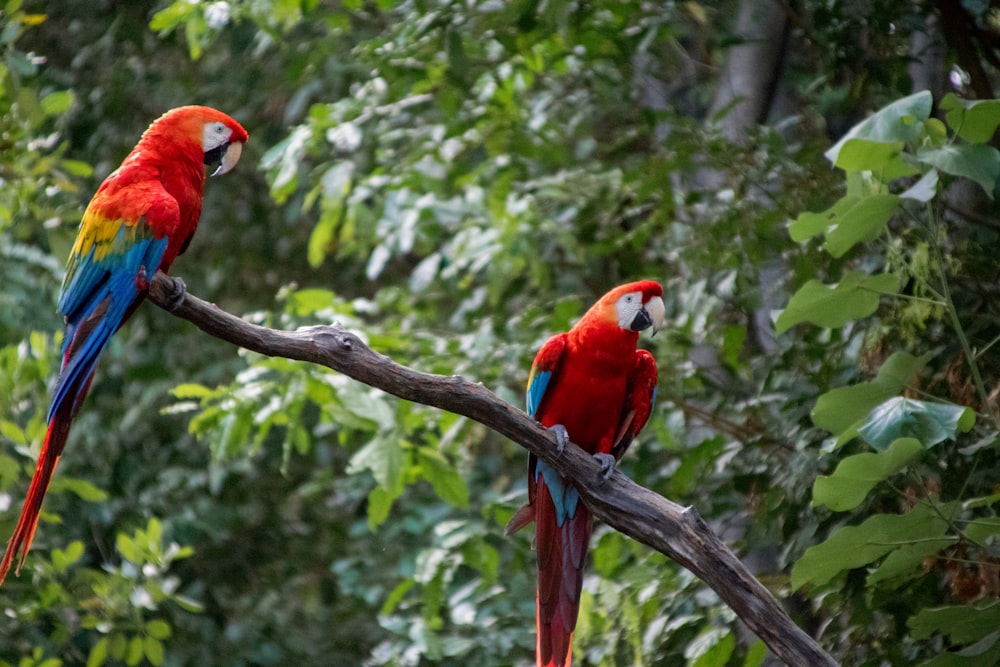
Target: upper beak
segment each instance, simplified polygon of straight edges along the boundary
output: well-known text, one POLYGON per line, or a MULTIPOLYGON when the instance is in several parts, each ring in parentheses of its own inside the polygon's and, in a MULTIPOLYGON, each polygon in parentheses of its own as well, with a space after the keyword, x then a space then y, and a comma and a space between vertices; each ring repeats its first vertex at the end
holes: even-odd
MULTIPOLYGON (((219 158, 219 165, 215 171, 210 175, 214 176, 224 174, 230 171, 236 165, 240 158, 242 151, 242 143, 238 142, 232 142, 219 147, 221 155, 219 158)), ((209 154, 206 154, 206 163, 208 163, 209 154)))
POLYGON ((644 306, 643 310, 646 314, 649 320, 649 324, 652 328, 652 335, 655 335, 663 325, 666 318, 665 305, 661 297, 652 297, 644 306))

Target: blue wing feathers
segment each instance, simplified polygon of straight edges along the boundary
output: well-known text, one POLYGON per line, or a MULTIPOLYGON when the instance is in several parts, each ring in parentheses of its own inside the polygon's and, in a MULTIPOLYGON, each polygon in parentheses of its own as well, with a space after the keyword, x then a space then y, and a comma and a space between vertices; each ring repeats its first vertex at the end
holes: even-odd
POLYGON ((526 395, 526 402, 527 414, 533 418, 535 417, 546 389, 552 376, 552 371, 536 371, 531 375, 531 380, 526 395))
MULTIPOLYGON (((68 397, 78 395, 88 382, 102 353, 113 335, 121 325, 131 306, 140 295, 136 279, 142 267, 151 275, 159 265, 167 246, 168 238, 158 239, 149 238, 136 243, 120 254, 108 254, 100 261, 94 260, 93 249, 85 258, 77 258, 77 270, 64 290, 58 306, 67 318, 63 344, 63 367, 54 390, 48 416, 50 422, 58 409, 68 397)), ((117 236, 122 237, 127 233, 124 224, 117 236)))

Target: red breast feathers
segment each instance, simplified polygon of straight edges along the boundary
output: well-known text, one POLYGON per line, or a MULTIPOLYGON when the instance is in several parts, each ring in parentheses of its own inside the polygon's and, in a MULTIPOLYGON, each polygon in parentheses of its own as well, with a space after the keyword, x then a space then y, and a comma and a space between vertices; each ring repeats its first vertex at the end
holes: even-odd
POLYGON ((231 117, 210 107, 198 106, 183 106, 169 111, 152 123, 119 168, 105 179, 88 207, 88 212, 108 220, 122 220, 132 224, 144 215, 157 238, 169 236, 169 244, 159 268, 166 270, 193 234, 200 215, 207 164, 216 173, 224 173, 234 166, 248 137, 246 130, 231 117), (156 198, 151 193, 164 190, 176 201, 179 215, 158 215, 143 208, 156 198))

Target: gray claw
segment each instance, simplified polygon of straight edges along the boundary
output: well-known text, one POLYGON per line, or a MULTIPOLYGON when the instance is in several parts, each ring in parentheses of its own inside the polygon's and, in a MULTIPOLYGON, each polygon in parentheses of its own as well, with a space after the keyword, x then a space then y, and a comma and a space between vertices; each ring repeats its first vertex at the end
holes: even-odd
POLYGON ((567 429, 561 424, 555 424, 548 429, 555 434, 557 442, 557 452, 561 455, 565 450, 570 441, 570 438, 567 429))
POLYGON ((605 453, 597 453, 593 455, 600 465, 600 474, 603 480, 608 480, 615 469, 616 459, 613 454, 605 453))
POLYGON ((168 295, 169 303, 169 310, 172 312, 176 311, 182 304, 187 291, 185 282, 179 277, 174 277, 171 293, 168 295))

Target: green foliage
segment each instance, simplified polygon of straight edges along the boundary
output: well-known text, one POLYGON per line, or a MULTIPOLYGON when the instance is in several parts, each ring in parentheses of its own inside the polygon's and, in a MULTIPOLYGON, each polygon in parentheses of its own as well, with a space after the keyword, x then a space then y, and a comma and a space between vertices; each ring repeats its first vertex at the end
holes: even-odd
POLYGON ((995 625, 974 620, 987 617, 992 606, 974 604, 983 594, 979 579, 996 568, 991 555, 1000 523, 993 509, 994 480, 976 473, 977 466, 992 467, 1000 415, 984 381, 984 370, 993 370, 969 340, 984 333, 976 315, 960 309, 961 261, 949 258, 952 227, 944 221, 949 182, 955 178, 973 180, 991 200, 1000 174, 1000 152, 988 143, 999 122, 983 115, 996 101, 965 105, 952 94, 942 101, 947 127, 931 116, 931 95, 925 91, 890 104, 853 128, 825 155, 846 174, 847 194, 823 214, 801 214, 789 227, 792 237, 801 242, 821 233, 827 238, 821 249, 840 259, 852 248, 863 260, 832 290, 812 280, 795 293, 777 322, 780 330, 805 321, 828 327, 842 327, 879 311, 881 294, 902 302, 893 309, 881 309, 881 332, 867 344, 895 352, 879 367, 874 381, 834 389, 819 397, 813 412, 814 422, 834 435, 837 448, 860 438, 874 451, 850 454, 838 449, 839 461, 831 475, 818 477, 813 488, 813 504, 865 518, 859 523, 840 520, 823 542, 807 549, 792 567, 791 586, 827 589, 846 572, 861 571, 865 607, 901 588, 928 596, 928 578, 950 586, 951 595, 897 611, 913 633, 895 640, 903 645, 944 636, 958 651, 920 664, 965 664, 966 656, 981 660, 997 646, 995 625), (985 419, 946 391, 933 394, 934 373, 941 373, 940 356, 954 354, 953 374, 966 366, 971 390, 963 398, 974 403, 985 419), (950 329, 951 343, 934 343, 921 332, 940 327, 950 329), (858 242, 878 240, 883 255, 857 253, 858 242), (891 289, 844 289, 843 284, 864 286, 875 280, 888 280, 891 289), (929 607, 951 600, 964 603, 939 610, 929 607), (908 312, 919 308, 915 331, 908 312), (961 629, 947 621, 962 616, 961 629), (908 336, 893 335, 909 328, 908 336))

